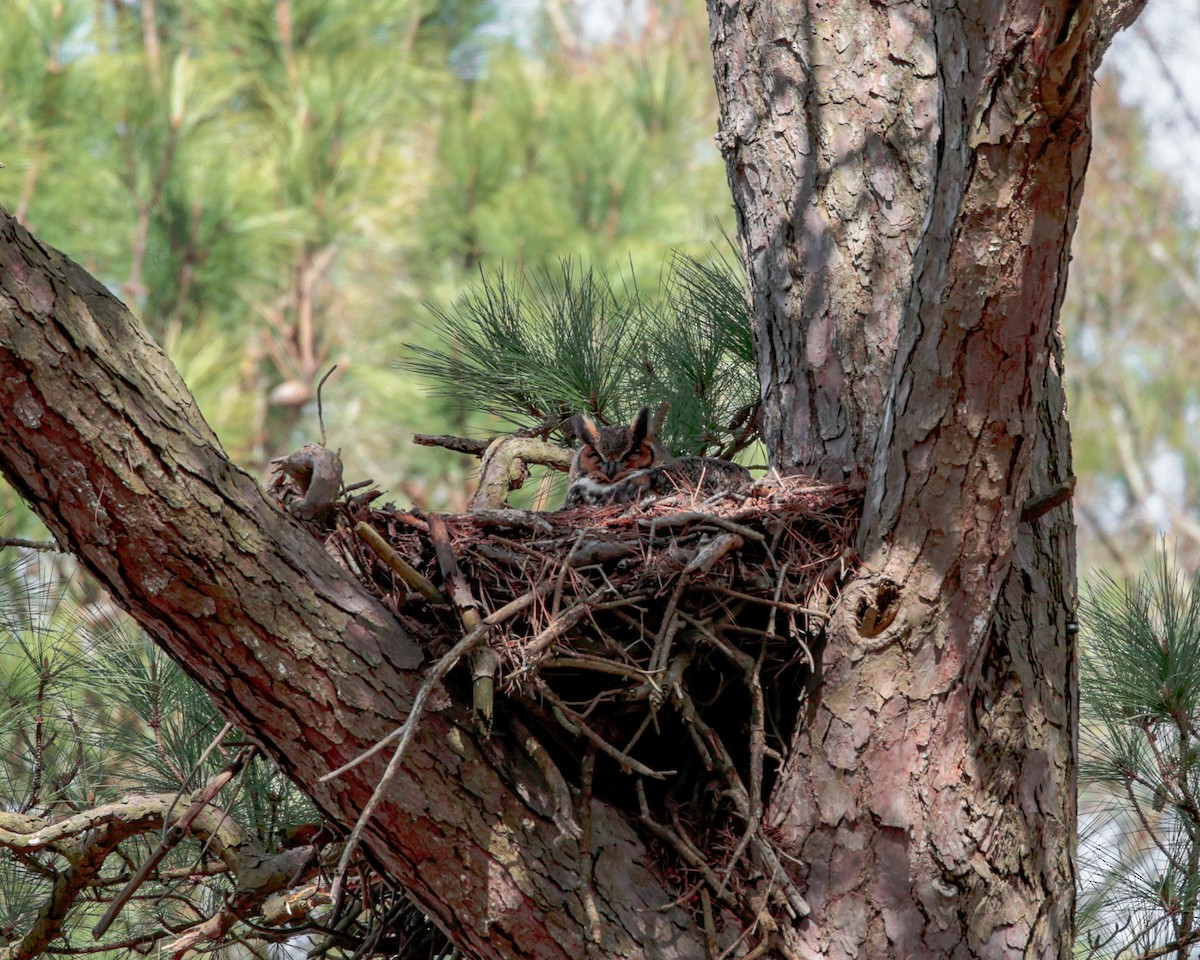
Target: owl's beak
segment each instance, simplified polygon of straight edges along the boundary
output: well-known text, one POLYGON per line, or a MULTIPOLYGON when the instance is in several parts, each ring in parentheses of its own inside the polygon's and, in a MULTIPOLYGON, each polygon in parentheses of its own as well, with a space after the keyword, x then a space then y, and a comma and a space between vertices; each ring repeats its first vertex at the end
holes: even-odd
POLYGON ((620 466, 618 462, 614 461, 609 461, 605 463, 605 472, 610 481, 613 479, 620 466))

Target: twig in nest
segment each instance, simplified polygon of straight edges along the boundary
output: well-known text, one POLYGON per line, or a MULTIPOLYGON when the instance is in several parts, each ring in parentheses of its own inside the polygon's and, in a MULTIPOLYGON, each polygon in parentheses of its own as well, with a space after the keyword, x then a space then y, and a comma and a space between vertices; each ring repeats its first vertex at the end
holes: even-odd
POLYGON ((806 641, 800 634, 796 626, 794 612, 788 612, 788 627, 789 637, 797 643, 805 656, 810 673, 815 675, 817 670, 814 658, 811 649, 806 641))
POLYGON ((563 588, 565 580, 575 554, 579 548, 587 530, 581 529, 577 535, 565 560, 561 565, 556 579, 554 593, 550 609, 551 617, 556 617, 560 610, 563 588))
POLYGON ((691 578, 706 573, 717 560, 726 554, 743 546, 745 542, 741 534, 728 533, 716 537, 699 551, 680 573, 678 581, 666 608, 649 666, 651 672, 664 669, 670 658, 671 645, 678 625, 676 609, 683 592, 691 583, 691 578))
POLYGON ((426 521, 408 512, 392 509, 379 511, 383 515, 390 519, 414 528, 423 534, 428 535, 428 525, 426 521))
POLYGON ((412 567, 375 529, 365 522, 358 522, 354 529, 356 536, 408 585, 431 603, 445 605, 450 601, 426 578, 412 567))
MULTIPOLYGON (((663 699, 662 690, 678 682, 684 670, 691 660, 690 654, 685 653, 675 658, 672 662, 663 678, 661 685, 648 676, 641 688, 626 692, 623 698, 627 703, 652 697, 656 703, 663 699)), ((641 722, 624 747, 624 752, 631 752, 646 731, 652 723, 657 728, 657 711, 647 710, 641 722)), ((701 744, 700 756, 704 759, 704 752, 701 744)))
POLYGON ((623 559, 639 552, 639 548, 634 544, 618 541, 606 541, 592 540, 581 544, 578 550, 574 553, 571 563, 574 568, 583 568, 609 561, 623 559))
MULTIPOLYGON (((643 620, 633 617, 623 609, 618 608, 613 610, 613 614, 640 636, 640 640, 630 640, 620 643, 614 642, 605 632, 602 635, 610 651, 633 663, 639 662, 630 654, 633 648, 643 643, 652 652, 656 633, 648 631, 643 620)), ((648 612, 644 607, 633 604, 629 604, 633 609, 645 616, 648 612)))
MULTIPOLYGON (((376 489, 369 489, 363 493, 351 498, 346 501, 346 507, 349 513, 352 515, 378 498, 383 495, 383 491, 376 489)), ((370 484, 374 481, 368 481, 370 484)))
POLYGON ((581 884, 581 897, 587 922, 586 934, 590 945, 599 945, 601 941, 601 922, 595 901, 595 892, 593 876, 592 827, 591 807, 593 802, 593 780, 596 752, 596 746, 589 746, 585 751, 581 764, 581 794, 579 803, 581 831, 579 849, 581 884))
POLYGON ((703 919, 703 926, 705 937, 707 960, 717 960, 720 955, 712 909, 711 896, 706 888, 700 887, 700 894, 701 908, 703 919))
POLYGON ((659 632, 655 640, 655 644, 649 663, 650 672, 657 672, 663 670, 669 659, 675 634, 678 628, 679 619, 675 612, 683 591, 686 587, 686 581, 681 578, 672 594, 665 611, 659 632))
POLYGON ((602 657, 589 656, 585 654, 578 654, 571 656, 556 657, 544 660, 541 670, 558 669, 574 669, 604 673, 642 682, 646 682, 656 687, 650 674, 643 669, 627 666, 602 657))
MULTIPOLYGON (((777 569, 774 597, 774 603, 779 604, 786 578, 787 570, 790 564, 790 559, 777 569)), ((776 606, 772 606, 768 621, 767 632, 769 636, 775 635, 776 631, 777 613, 779 608, 776 606)), ((811 654, 809 658, 811 660, 811 654)))
MULTIPOLYGON (((608 591, 608 587, 601 587, 588 596, 569 607, 557 617, 525 646, 523 652, 526 657, 535 662, 521 668, 518 674, 528 674, 536 665, 536 661, 545 650, 561 635, 589 613, 591 607, 599 601, 608 591)), ((629 603, 635 602, 631 599, 629 603)))
POLYGON ((538 692, 540 696, 549 702, 559 722, 573 735, 582 736, 618 762, 622 768, 652 779, 661 780, 676 773, 676 770, 656 771, 630 756, 611 744, 589 727, 581 717, 542 684, 538 692))
POLYGON ((759 960, 759 958, 766 956, 768 951, 772 948, 775 938, 773 934, 768 932, 760 943, 744 956, 743 960, 759 960))
POLYGON ((748 814, 744 833, 730 858, 722 879, 722 884, 727 884, 738 862, 759 829, 762 815, 762 786, 766 751, 765 732, 765 706, 760 674, 767 647, 762 645, 757 659, 724 643, 711 631, 690 617, 686 617, 699 635, 707 639, 741 670, 751 699, 749 762, 748 814))
POLYGON ((554 530, 553 526, 536 512, 511 508, 504 508, 495 510, 471 509, 471 516, 482 523, 490 525, 521 529, 530 529, 546 534, 552 534, 554 530))
POLYGON ((705 888, 705 881, 703 878, 698 881, 687 888, 676 898, 656 908, 660 912, 668 912, 688 902, 701 890, 705 888))
POLYGON ((696 632, 715 647, 728 659, 744 673, 752 669, 755 661, 749 655, 725 642, 702 621, 686 613, 681 616, 696 632))
MULTIPOLYGON (((824 611, 794 603, 769 598, 746 593, 717 584, 713 589, 729 597, 776 608, 787 611, 829 619, 830 614, 824 611)), ((768 630, 767 635, 774 635, 773 631, 768 630)))
POLYGON ((508 603, 483 619, 479 627, 461 640, 432 667, 418 691, 409 717, 404 724, 387 735, 362 754, 338 768, 322 776, 319 782, 335 779, 376 754, 397 738, 404 738, 398 752, 404 748, 432 687, 449 672, 459 658, 481 640, 488 628, 500 624, 523 610, 550 588, 544 584, 508 603))
POLYGON ((744 820, 748 820, 750 812, 749 799, 745 785, 737 771, 734 761, 720 738, 712 728, 702 719, 691 698, 681 685, 676 685, 670 692, 684 721, 699 734, 704 743, 713 764, 725 783, 729 795, 739 816, 744 820))
POLYGON ((483 619, 484 624, 493 625, 508 619, 526 608, 542 597, 552 589, 553 583, 549 581, 543 581, 530 591, 508 602, 483 619))
MULTIPOLYGON (((697 852, 694 847, 686 842, 676 833, 668 827, 654 820, 650 814, 643 784, 639 781, 635 781, 635 788, 639 805, 639 820, 651 834, 675 851, 680 858, 692 868, 701 874, 712 891, 719 891, 718 877, 713 869, 697 852)), ((717 896, 731 909, 737 910, 737 904, 723 893, 718 892, 717 896)))
POLYGON ((450 541, 449 534, 444 518, 439 514, 434 513, 427 516, 431 541, 442 573, 443 581, 448 591, 452 603, 466 632, 471 632, 480 625, 482 618, 479 613, 479 604, 471 592, 469 585, 458 566, 450 541))
MULTIPOLYGON (((752 815, 753 806, 746 786, 738 773, 735 765, 723 742, 713 729, 701 718, 693 702, 681 685, 677 685, 670 691, 687 725, 695 728, 709 748, 712 758, 728 789, 728 794, 739 816, 749 825, 757 818, 752 815)), ((785 871, 773 843, 755 828, 751 841, 765 871, 780 887, 778 894, 785 909, 797 917, 808 917, 811 909, 785 871)), ((721 888, 715 886, 714 891, 721 892, 721 888)))
POLYGON ((326 446, 326 432, 323 417, 323 410, 322 389, 326 382, 337 369, 337 364, 334 364, 318 383, 316 393, 317 399, 319 430, 320 428, 320 443, 322 447, 326 446))
POLYGON ((761 532, 718 515, 702 512, 686 512, 648 518, 639 520, 639 524, 649 528, 651 537, 656 536, 659 528, 670 528, 692 524, 706 524, 718 527, 741 536, 754 542, 763 542, 766 538, 761 532))
MULTIPOLYGON (((479 605, 457 563, 444 519, 440 514, 429 514, 428 519, 430 535, 446 587, 466 633, 472 633, 481 626, 482 618, 479 612, 479 605)), ((493 720, 495 676, 499 666, 499 654, 489 646, 480 643, 475 649, 472 658, 472 697, 474 714, 483 733, 490 731, 493 720)))

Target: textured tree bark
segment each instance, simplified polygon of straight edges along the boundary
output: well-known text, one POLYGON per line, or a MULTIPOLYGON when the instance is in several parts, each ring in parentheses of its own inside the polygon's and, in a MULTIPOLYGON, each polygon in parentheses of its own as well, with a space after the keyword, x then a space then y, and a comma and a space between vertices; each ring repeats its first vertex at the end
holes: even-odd
MULTIPOLYGON (((229 462, 171 364, 111 293, 74 263, 40 243, 0 210, 0 468, 58 539, 214 697, 225 715, 253 735, 336 822, 353 824, 383 772, 388 752, 325 785, 318 778, 364 751, 404 721, 428 663, 387 612, 331 561, 315 539, 265 499, 254 480, 229 462)), ((703 936, 680 907, 661 909, 678 895, 660 875, 634 828, 618 810, 594 801, 591 814, 592 891, 580 885, 579 842, 562 825, 553 784, 520 745, 497 735, 483 747, 473 735, 470 712, 444 697, 429 710, 402 769, 365 836, 369 851, 464 948, 477 958, 577 958, 593 955, 687 960, 704 955, 703 936), (589 939, 587 894, 599 915, 599 943, 589 939)))
MULTIPOLYGON (((723 133, 751 282, 768 446, 775 466, 868 482, 858 569, 828 630, 821 686, 797 731, 767 814, 813 913, 780 934, 785 957, 1068 957, 1070 948, 1074 792, 1073 536, 1067 507, 1021 525, 1021 504, 1070 474, 1056 319, 1088 146, 1087 103, 1094 63, 1116 26, 1131 18, 1140 3, 876 4, 710 0, 723 133)), ((405 719, 423 672, 422 651, 225 457, 170 365, 101 285, 5 217, 0 222, 0 466, 56 535, 338 822, 354 822, 387 756, 323 786, 319 775, 355 756, 405 719)), ((371 852, 471 954, 484 958, 705 957, 704 937, 669 889, 627 818, 600 802, 590 808, 593 891, 581 889, 578 841, 562 827, 555 788, 517 742, 475 740, 467 713, 445 698, 432 712, 366 838, 371 852)))
POLYGON ((710 0, 723 145, 748 267, 769 451, 777 468, 867 480, 867 502, 859 537, 860 564, 828 632, 818 699, 799 727, 767 817, 798 858, 797 879, 814 909, 810 922, 789 932, 788 949, 800 956, 1070 957, 1073 908, 1075 677, 1073 642, 1074 540, 1069 508, 1021 525, 1021 504, 1071 474, 1057 320, 1089 146, 1088 104, 1094 66, 1115 29, 1133 19, 1140 3, 863 4, 814 2, 786 5, 710 0))

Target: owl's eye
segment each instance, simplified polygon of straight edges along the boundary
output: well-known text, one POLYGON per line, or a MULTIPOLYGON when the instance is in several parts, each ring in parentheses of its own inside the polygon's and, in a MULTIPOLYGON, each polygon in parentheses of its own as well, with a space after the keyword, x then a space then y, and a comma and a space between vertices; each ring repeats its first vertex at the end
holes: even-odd
POLYGON ((652 451, 646 444, 642 444, 636 449, 625 457, 622 465, 624 470, 629 471, 633 471, 640 470, 653 465, 654 459, 652 451))

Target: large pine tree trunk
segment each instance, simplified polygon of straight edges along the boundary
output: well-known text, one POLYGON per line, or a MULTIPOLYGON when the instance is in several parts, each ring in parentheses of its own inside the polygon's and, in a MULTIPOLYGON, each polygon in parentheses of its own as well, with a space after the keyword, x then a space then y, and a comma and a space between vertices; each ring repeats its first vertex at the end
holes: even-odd
POLYGON ((796 856, 814 918, 790 933, 799 956, 940 956, 1071 956, 1076 684, 1073 648, 1074 536, 1069 504, 1037 515, 1040 495, 1069 491, 1070 460, 1057 321, 1089 147, 1088 108, 1094 67, 1114 28, 1139 6, 1058 3, 898 4, 825 3, 773 4, 710 0, 722 134, 750 279, 768 448, 776 468, 864 479, 868 487, 855 571, 827 637, 817 701, 797 730, 768 818, 796 856))
MULTIPOLYGON (((752 283, 769 448, 775 466, 866 480, 868 494, 853 577, 827 637, 820 690, 798 728, 767 814, 813 912, 781 933, 785 956, 949 957, 1070 954, 1073 817, 1073 542, 1068 509, 1021 520, 1028 499, 1067 479, 1070 470, 1056 320, 1087 150, 1087 102, 1094 63, 1128 5, 942 6, 712 1, 722 132, 752 283)), ((427 664, 396 623, 226 459, 170 365, 102 286, 5 217, 0 222, 0 466, 58 537, 335 819, 353 823, 383 768, 373 761, 324 786, 319 775, 356 755, 405 718, 427 664)), ((372 853, 471 954, 484 958, 705 957, 705 938, 670 886, 627 815, 596 800, 592 809, 592 884, 580 884, 578 842, 557 823, 555 789, 528 750, 498 737, 481 746, 460 706, 438 702, 365 838, 372 853)))

